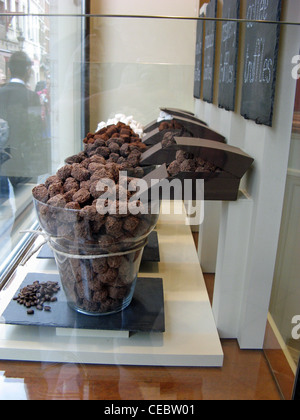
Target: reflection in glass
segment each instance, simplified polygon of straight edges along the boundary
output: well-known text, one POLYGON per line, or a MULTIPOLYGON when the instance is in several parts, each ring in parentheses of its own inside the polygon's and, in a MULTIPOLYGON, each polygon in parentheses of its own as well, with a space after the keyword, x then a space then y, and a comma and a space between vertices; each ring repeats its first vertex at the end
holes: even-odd
MULTIPOLYGON (((74 19, 66 24, 66 19, 52 19, 46 14, 58 12, 64 7, 55 2, 30 0, 22 1, 0 2, 0 12, 11 14, 0 18, 0 229, 0 251, 1 265, 6 257, 14 253, 23 236, 20 231, 31 228, 36 222, 33 210, 31 189, 57 169, 65 157, 80 150, 80 137, 74 136, 74 131, 80 124, 80 114, 77 110, 80 106, 80 99, 75 96, 80 94, 80 75, 73 67, 73 61, 80 57, 81 47, 81 19, 74 19), (71 112, 67 108, 76 100, 71 112), (69 133, 69 138, 64 134, 69 133)), ((79 8, 74 2, 73 8, 76 13, 79 8)))

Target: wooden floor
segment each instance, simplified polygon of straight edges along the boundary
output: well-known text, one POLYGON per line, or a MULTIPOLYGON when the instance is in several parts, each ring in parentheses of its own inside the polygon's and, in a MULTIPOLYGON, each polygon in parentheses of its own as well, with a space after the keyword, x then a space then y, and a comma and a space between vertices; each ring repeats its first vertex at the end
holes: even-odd
MULTIPOLYGON (((267 361, 262 351, 240 351, 236 340, 223 340, 222 344, 225 357, 223 368, 176 368, 97 366, 74 364, 33 363, 0 361, 0 400, 10 399, 17 400, 153 400, 280 400, 281 396, 272 375, 267 361)), ((205 278, 210 297, 212 298, 214 276, 207 274, 205 278)))

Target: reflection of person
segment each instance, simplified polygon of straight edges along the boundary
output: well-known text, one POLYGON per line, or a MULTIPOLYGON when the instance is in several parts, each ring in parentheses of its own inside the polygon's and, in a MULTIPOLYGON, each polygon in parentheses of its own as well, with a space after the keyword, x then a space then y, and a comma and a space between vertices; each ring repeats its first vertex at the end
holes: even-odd
POLYGON ((37 94, 28 89, 26 85, 30 78, 32 63, 29 57, 23 52, 16 52, 11 57, 9 64, 9 68, 11 75, 10 82, 0 89, 0 118, 7 122, 9 129, 9 136, 7 146, 10 157, 2 164, 1 172, 3 177, 8 177, 13 185, 22 183, 31 178, 39 175, 39 168, 40 166, 38 157, 42 160, 42 156, 36 156, 39 152, 39 148, 42 137, 41 132, 42 128, 41 115, 41 108, 39 98, 37 94))
POLYGON ((40 81, 37 83, 35 91, 39 96, 42 109, 43 132, 43 138, 50 138, 50 101, 49 94, 50 78, 48 78, 47 82, 45 81, 40 81))

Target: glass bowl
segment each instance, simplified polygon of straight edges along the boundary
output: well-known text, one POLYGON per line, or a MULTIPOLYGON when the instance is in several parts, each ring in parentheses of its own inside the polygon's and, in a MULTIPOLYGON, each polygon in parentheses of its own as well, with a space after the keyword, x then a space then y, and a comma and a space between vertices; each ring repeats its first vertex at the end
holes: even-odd
POLYGON ((69 306, 76 311, 85 315, 96 316, 110 315, 124 310, 130 305, 134 293, 144 247, 147 241, 147 239, 140 243, 138 247, 127 251, 116 253, 112 253, 101 255, 92 255, 90 249, 82 247, 79 255, 71 254, 69 250, 50 240, 49 244, 54 254, 56 262, 60 275, 63 288, 66 295, 69 306))

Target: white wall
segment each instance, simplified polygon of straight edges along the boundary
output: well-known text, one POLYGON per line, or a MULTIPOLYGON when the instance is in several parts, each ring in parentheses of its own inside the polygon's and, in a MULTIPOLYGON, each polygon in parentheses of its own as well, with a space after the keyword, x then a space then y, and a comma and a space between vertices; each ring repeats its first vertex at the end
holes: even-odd
MULTIPOLYGON (((196 112, 199 117, 204 119, 215 129, 225 135, 229 144, 238 146, 255 159, 254 167, 243 184, 247 194, 245 198, 235 203, 224 203, 222 211, 218 253, 214 304, 213 308, 218 328, 222 337, 238 338, 241 348, 262 348, 274 271, 281 219, 289 152, 295 92, 295 82, 291 76, 292 65, 291 61, 293 56, 299 52, 299 27, 282 27, 275 103, 273 128, 257 125, 253 122, 244 120, 239 113, 239 104, 235 113, 219 110, 216 103, 217 94, 213 105, 196 100, 196 112)), ((292 0, 283 2, 285 10, 283 15, 285 20, 300 21, 299 6, 292 0)), ((238 81, 238 98, 240 101, 241 73, 239 70, 238 81)), ((218 80, 216 75, 216 85, 218 80)))
POLYGON ((197 15, 199 10, 199 0, 125 0, 92 0, 92 13, 124 15, 162 16, 176 16, 183 17, 181 16, 191 17, 197 15))
MULTIPOLYGON (((106 120, 119 112, 133 116, 139 121, 146 124, 157 118, 160 106, 173 106, 193 110, 193 85, 195 50, 196 22, 190 21, 151 19, 93 18, 91 22, 92 33, 91 38, 91 130, 95 129, 99 121, 106 120)), ((166 0, 162 1, 154 0, 93 0, 92 5, 92 13, 99 14, 151 15, 198 16, 199 0, 166 0)))

